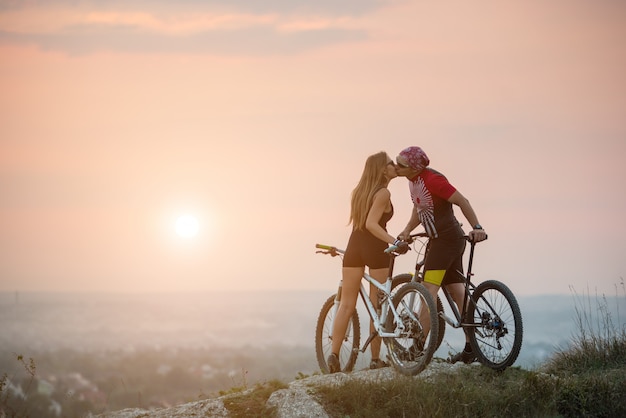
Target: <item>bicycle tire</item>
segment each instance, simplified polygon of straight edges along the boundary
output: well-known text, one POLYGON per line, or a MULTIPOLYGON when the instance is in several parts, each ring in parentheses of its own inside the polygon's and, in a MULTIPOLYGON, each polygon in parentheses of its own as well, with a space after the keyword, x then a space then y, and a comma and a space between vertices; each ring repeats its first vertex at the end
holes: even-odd
MULTIPOLYGON (((424 285, 420 283, 411 282, 400 287, 393 298, 393 304, 404 326, 399 337, 387 337, 383 339, 387 347, 389 359, 396 370, 403 375, 414 376, 421 372, 430 362, 435 351, 438 338, 438 316, 434 300, 424 285), (425 314, 433 325, 430 332, 427 336, 423 335, 419 313, 422 308, 426 309, 425 314)), ((396 328, 396 319, 390 311, 385 327, 387 332, 394 332, 396 328)))
POLYGON ((515 362, 521 350, 523 334, 523 326, 521 312, 517 301, 511 290, 502 282, 492 280, 484 282, 477 286, 472 296, 473 303, 471 303, 467 311, 466 322, 474 325, 466 329, 472 349, 480 362, 486 366, 499 371, 504 370, 515 362))
MULTIPOLYGON (((404 273, 393 277, 392 281, 391 294, 393 295, 396 288, 412 281, 414 276, 408 273, 404 273)), ((436 349, 438 349, 443 341, 445 335, 446 327, 446 323, 440 316, 438 323, 438 339, 436 349)), ((438 294, 436 300, 438 314, 439 313, 444 313, 444 309, 443 304, 438 294)), ((417 281, 421 283, 421 279, 417 281)))
MULTIPOLYGON (((332 325, 334 321, 335 313, 334 307, 336 295, 332 295, 326 300, 321 309, 317 321, 315 339, 315 345, 317 360, 321 371, 326 374, 330 372, 327 362, 327 358, 332 352, 332 325)), ((360 323, 356 308, 349 321, 345 336, 339 354, 339 359, 342 372, 351 372, 358 356, 360 340, 360 323)))

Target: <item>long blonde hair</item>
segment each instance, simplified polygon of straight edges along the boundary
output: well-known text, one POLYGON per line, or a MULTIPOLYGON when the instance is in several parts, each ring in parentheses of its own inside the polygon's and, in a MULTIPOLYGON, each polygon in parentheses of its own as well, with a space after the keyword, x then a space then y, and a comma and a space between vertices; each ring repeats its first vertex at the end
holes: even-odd
POLYGON ((351 199, 351 210, 349 223, 353 223, 353 229, 357 229, 361 230, 365 228, 367 216, 371 207, 374 195, 377 191, 386 186, 389 180, 385 175, 386 168, 389 158, 386 152, 382 152, 372 155, 367 158, 361 178, 359 182, 352 192, 351 199))

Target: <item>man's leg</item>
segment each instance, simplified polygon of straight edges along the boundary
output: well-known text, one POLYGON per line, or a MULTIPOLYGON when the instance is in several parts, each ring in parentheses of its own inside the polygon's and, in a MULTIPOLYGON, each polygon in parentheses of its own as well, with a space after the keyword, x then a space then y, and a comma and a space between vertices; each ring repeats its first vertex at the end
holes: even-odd
MULTIPOLYGON (((427 289, 435 302, 436 303, 437 298, 437 294, 440 288, 443 278, 445 274, 445 270, 429 270, 424 273, 424 280, 423 284, 427 289)), ((423 312, 420 312, 420 321, 423 327, 425 335, 428 335, 431 326, 430 321, 430 317, 423 312)))
MULTIPOLYGON (((466 298, 465 291, 465 283, 452 283, 447 285, 446 284, 446 289, 450 294, 455 302, 462 317, 464 316, 462 311, 464 302, 466 298)), ((461 361, 465 363, 472 363, 476 358, 472 351, 469 341, 468 331, 464 328, 465 338, 465 346, 463 350, 452 357, 450 360, 454 363, 461 361)))

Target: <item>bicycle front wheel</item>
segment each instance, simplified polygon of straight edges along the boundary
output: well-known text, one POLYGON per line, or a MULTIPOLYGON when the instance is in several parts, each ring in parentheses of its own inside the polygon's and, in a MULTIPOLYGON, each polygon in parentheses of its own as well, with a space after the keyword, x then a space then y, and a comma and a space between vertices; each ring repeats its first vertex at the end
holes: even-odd
MULTIPOLYGON (((329 368, 327 362, 328 356, 332 353, 333 325, 337 309, 335 302, 336 295, 333 295, 326 300, 322 307, 318 318, 316 327, 315 344, 317 360, 321 370, 324 373, 329 373, 329 368)), ((340 350, 339 357, 342 372, 348 372, 352 371, 358 355, 360 340, 360 325, 356 308, 348 323, 348 326, 340 350)))
POLYGON ((435 302, 426 288, 420 283, 411 282, 406 284, 399 289, 393 298, 393 305, 398 315, 398 321, 390 309, 386 324, 386 332, 398 332, 399 337, 385 337, 384 341, 387 347, 389 359, 397 371, 403 374, 412 376, 421 372, 428 364, 437 348, 438 336, 438 316, 435 302), (430 332, 424 326, 427 320, 430 325, 430 332))
POLYGON ((513 364, 517 358, 521 349, 523 334, 523 328, 521 312, 515 297, 509 288, 501 282, 492 280, 481 283, 472 294, 472 301, 468 309, 466 321, 471 324, 471 328, 466 328, 473 351, 481 363, 495 370, 503 370, 513 364))
MULTIPOLYGON (((393 277, 391 294, 394 295, 397 289, 401 286, 412 281, 413 279, 413 275, 408 273, 404 273, 393 277)), ((446 329, 446 323, 440 316, 438 323, 438 337, 436 349, 439 348, 444 338, 446 329)), ((444 313, 444 308, 441 300, 438 294, 436 300, 437 307, 437 311, 440 315, 444 313)), ((418 277, 418 282, 422 281, 422 277, 418 277)))

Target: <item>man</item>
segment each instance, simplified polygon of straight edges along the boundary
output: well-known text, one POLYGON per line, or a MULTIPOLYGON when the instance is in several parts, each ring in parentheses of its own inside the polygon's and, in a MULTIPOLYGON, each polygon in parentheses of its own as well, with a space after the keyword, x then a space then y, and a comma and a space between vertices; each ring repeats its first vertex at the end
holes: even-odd
MULTIPOLYGON (((487 234, 479 222, 476 214, 469 202, 455 187, 450 184, 444 175, 428 167, 430 162, 426 154, 420 147, 413 146, 402 150, 396 159, 397 175, 406 177, 409 181, 409 190, 414 206, 409 222, 399 236, 400 239, 407 239, 412 231, 421 223, 430 238, 430 245, 424 267, 424 284, 435 300, 439 289, 443 284, 449 291, 458 307, 462 309, 464 298, 463 254, 466 242, 463 231, 454 214, 453 205, 457 205, 473 229, 468 234, 471 240, 478 242, 487 239, 487 234)), ((477 359, 473 353, 466 332, 466 341, 465 348, 450 359, 453 364, 459 361, 470 363, 477 359)), ((430 330, 430 324, 424 323, 426 333, 430 330)))

